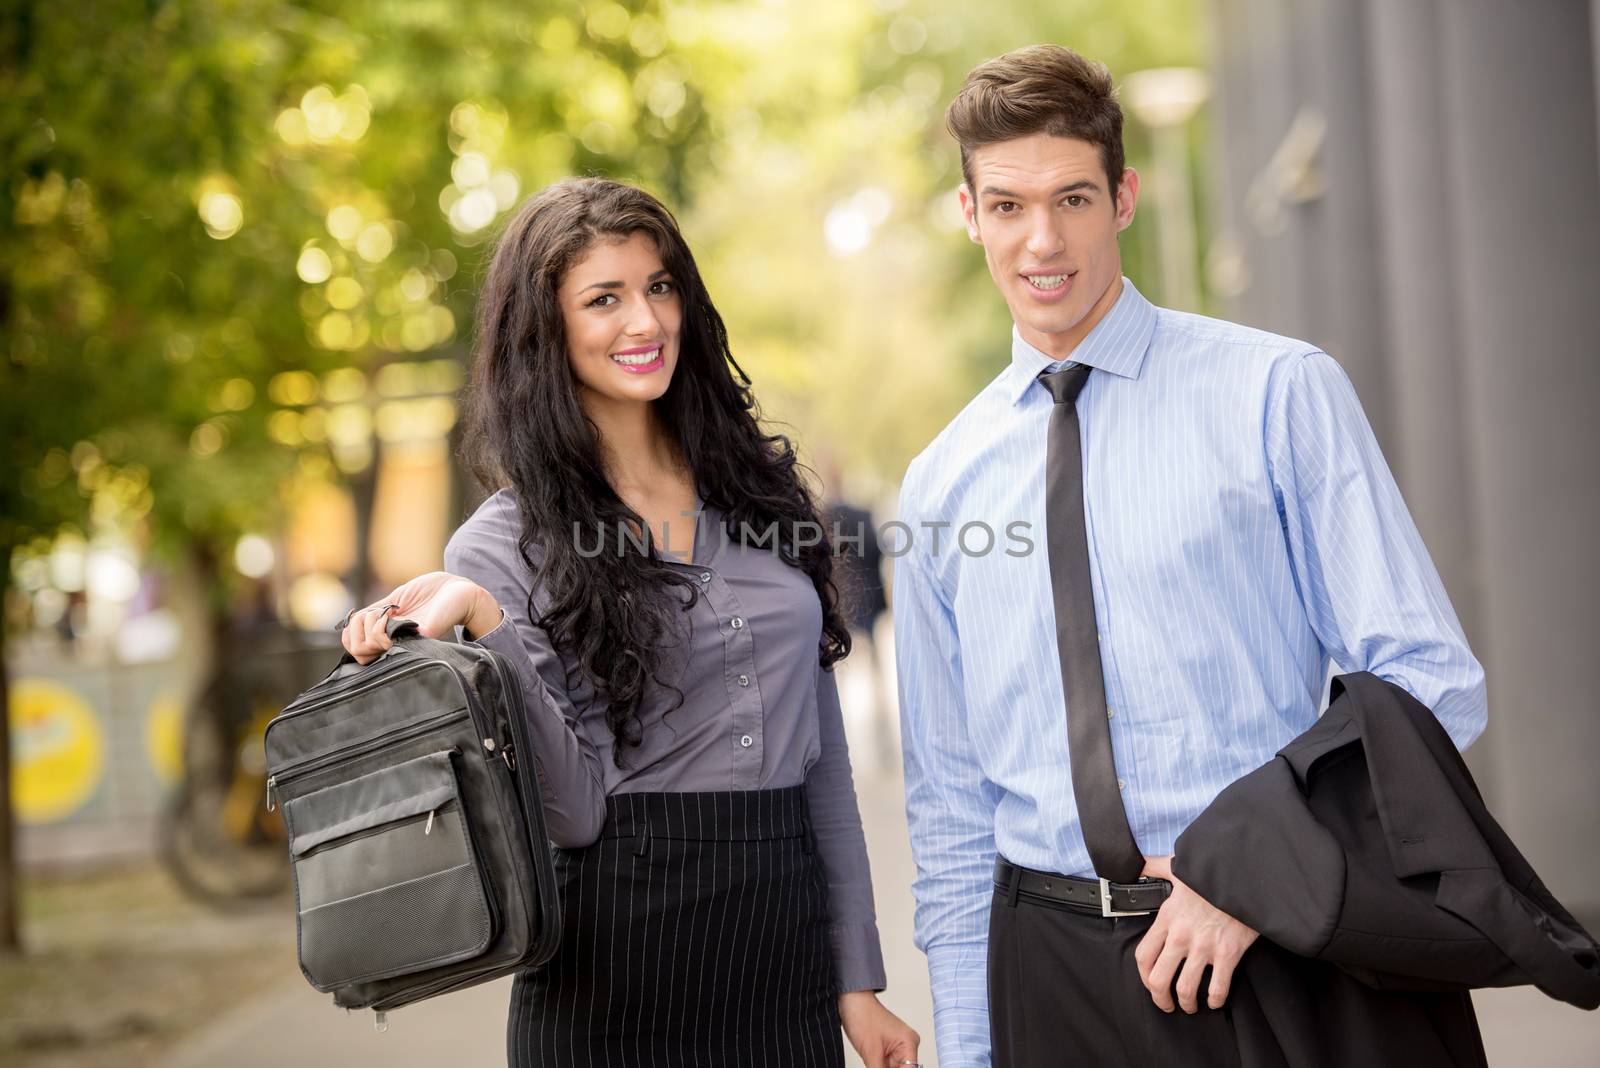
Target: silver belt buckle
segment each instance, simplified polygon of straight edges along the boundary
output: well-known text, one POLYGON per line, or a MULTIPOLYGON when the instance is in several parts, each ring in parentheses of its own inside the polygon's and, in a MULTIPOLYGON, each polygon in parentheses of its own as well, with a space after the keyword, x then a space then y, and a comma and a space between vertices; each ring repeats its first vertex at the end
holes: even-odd
POLYGON ((1107 918, 1148 915, 1152 910, 1141 910, 1121 911, 1112 909, 1110 885, 1106 878, 1100 877, 1098 881, 1099 887, 1099 902, 1102 916, 1107 918))

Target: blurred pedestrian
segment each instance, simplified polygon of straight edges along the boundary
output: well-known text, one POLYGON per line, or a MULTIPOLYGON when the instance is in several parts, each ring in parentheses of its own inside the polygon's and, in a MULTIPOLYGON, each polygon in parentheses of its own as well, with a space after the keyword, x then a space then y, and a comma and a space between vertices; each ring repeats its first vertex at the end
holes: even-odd
POLYGON ((866 854, 832 666, 849 650, 847 624, 829 594, 831 550, 803 535, 820 522, 786 439, 762 431, 749 385, 674 219, 644 191, 596 178, 553 185, 524 203, 500 238, 481 297, 469 411, 468 464, 493 493, 449 540, 444 571, 415 578, 352 618, 345 644, 364 661, 387 648, 384 603, 434 637, 462 624, 467 639, 508 657, 521 673, 563 893, 563 943, 552 962, 516 975, 507 1030, 511 1065, 842 1065, 840 1026, 871 1068, 915 1063, 918 1036, 876 1000, 885 983, 866 854))
POLYGON ((885 670, 876 628, 888 609, 882 571, 883 555, 872 510, 847 499, 841 466, 832 454, 826 454, 818 467, 825 495, 828 530, 835 540, 836 563, 835 581, 840 595, 841 607, 852 634, 852 651, 864 656, 861 663, 868 677, 871 697, 869 711, 879 770, 890 771, 898 765, 899 755, 892 719, 893 711, 888 700, 885 670))

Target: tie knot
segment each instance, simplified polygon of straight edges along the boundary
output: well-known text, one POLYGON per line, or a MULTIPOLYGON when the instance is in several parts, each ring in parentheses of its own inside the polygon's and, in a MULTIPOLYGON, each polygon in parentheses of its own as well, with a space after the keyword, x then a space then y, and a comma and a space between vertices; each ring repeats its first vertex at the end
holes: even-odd
POLYGON ((1086 364, 1076 364, 1054 372, 1042 373, 1037 377, 1047 387, 1057 404, 1073 402, 1083 387, 1093 368, 1086 364))

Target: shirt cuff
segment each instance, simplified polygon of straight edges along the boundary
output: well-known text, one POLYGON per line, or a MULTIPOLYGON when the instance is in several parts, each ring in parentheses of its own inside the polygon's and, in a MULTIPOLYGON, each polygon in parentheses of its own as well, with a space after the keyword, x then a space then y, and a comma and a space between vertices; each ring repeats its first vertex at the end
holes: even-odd
POLYGON ((927 948, 934 1008, 934 1024, 938 1063, 947 1068, 991 1068, 990 1027, 987 981, 987 945, 987 941, 942 943, 927 948))
POLYGON ((836 994, 867 990, 878 992, 886 989, 886 975, 879 935, 875 921, 859 924, 832 924, 829 929, 834 962, 836 994))

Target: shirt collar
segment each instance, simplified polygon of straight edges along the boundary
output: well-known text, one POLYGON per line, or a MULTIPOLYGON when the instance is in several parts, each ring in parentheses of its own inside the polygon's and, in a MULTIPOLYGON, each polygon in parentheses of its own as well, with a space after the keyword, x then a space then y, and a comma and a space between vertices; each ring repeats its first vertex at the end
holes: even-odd
POLYGON ((1055 360, 1024 340, 1015 324, 1012 333, 1012 358, 1007 385, 1008 398, 1012 404, 1019 403, 1040 373, 1070 364, 1082 363, 1128 379, 1138 379, 1156 326, 1157 310, 1124 275, 1122 292, 1111 308, 1065 360, 1055 360))

